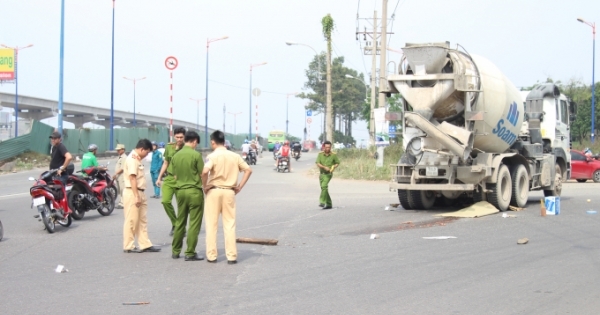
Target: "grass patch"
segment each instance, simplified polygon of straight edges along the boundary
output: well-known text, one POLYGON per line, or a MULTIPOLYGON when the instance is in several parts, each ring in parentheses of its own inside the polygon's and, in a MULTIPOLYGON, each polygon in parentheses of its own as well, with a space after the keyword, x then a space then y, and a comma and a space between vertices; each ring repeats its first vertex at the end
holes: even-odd
MULTIPOLYGON (((48 167, 50 163, 50 155, 47 155, 34 152, 26 152, 15 157, 1 161, 0 162, 0 167, 1 167, 9 163, 14 163, 14 168, 11 168, 15 171, 29 170, 40 167, 48 167)), ((2 173, 1 169, 0 173, 2 173)))
POLYGON ((579 142, 573 141, 572 143, 572 147, 574 150, 583 151, 586 147, 591 149, 594 154, 596 154, 600 153, 600 142, 596 142, 592 144, 590 140, 586 140, 579 142))
MULTIPOLYGON (((375 150, 355 149, 342 149, 335 151, 340 160, 340 166, 335 171, 335 177, 340 178, 358 180, 370 180, 375 181, 382 180, 389 181, 391 178, 391 171, 390 164, 396 164, 403 152, 402 146, 398 144, 384 148, 384 162, 382 167, 376 167, 376 160, 374 157, 375 150)), ((312 175, 316 175, 320 172, 316 166, 308 172, 312 175)))

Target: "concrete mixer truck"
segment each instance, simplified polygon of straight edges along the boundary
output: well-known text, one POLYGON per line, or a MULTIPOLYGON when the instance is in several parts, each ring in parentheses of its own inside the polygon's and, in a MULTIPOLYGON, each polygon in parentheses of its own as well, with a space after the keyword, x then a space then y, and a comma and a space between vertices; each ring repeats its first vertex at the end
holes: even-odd
POLYGON ((402 133, 405 151, 397 165, 392 165, 392 179, 389 190, 397 191, 400 203, 404 209, 424 210, 432 208, 436 202, 447 204, 461 197, 471 198, 476 202, 486 200, 503 212, 510 206, 525 207, 530 190, 542 190, 545 196, 557 196, 561 194, 562 182, 570 177, 570 143, 569 124, 575 117, 575 105, 552 84, 542 84, 530 91, 524 100, 521 92, 489 61, 484 58, 467 53, 464 49, 451 49, 449 42, 444 43, 408 44, 403 48, 404 55, 399 65, 397 74, 388 76, 389 93, 400 93, 403 97, 402 133))

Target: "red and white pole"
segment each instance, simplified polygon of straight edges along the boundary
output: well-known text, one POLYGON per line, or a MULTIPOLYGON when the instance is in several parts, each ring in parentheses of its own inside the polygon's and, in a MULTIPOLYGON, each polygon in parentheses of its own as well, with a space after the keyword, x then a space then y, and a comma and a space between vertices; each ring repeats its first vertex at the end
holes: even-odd
POLYGON ((170 138, 170 142, 173 142, 173 71, 171 71, 170 74, 170 129, 169 134, 170 138))

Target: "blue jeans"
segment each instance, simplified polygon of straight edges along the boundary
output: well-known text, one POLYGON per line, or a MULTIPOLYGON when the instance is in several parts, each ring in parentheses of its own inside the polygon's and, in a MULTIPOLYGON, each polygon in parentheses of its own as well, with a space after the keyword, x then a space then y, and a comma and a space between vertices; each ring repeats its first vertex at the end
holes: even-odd
POLYGON ((154 195, 156 196, 160 196, 160 187, 156 185, 156 182, 158 179, 159 172, 157 171, 152 171, 151 174, 152 182, 154 189, 154 195))

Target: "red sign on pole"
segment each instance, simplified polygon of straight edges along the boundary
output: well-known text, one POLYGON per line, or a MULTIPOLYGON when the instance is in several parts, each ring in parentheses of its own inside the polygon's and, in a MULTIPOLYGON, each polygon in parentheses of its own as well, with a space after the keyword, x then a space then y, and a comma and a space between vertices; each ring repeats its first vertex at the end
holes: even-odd
POLYGON ((311 124, 312 122, 312 118, 308 117, 310 118, 306 118, 308 119, 306 120, 308 124, 311 124))
POLYGON ((174 70, 176 69, 178 65, 178 61, 175 57, 171 56, 170 56, 165 59, 165 65, 168 70, 174 70))

